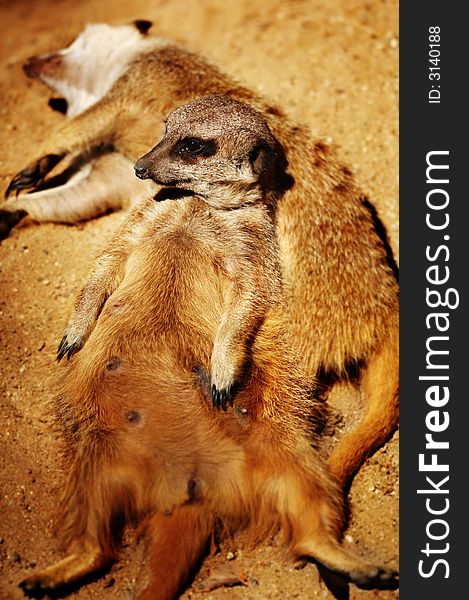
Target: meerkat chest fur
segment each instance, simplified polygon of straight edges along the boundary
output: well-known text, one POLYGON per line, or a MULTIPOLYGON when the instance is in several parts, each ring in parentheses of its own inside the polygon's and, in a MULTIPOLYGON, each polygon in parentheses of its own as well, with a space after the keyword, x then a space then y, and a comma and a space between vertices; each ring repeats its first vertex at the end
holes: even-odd
POLYGON ((214 208, 203 199, 195 196, 175 201, 168 200, 161 204, 149 204, 146 222, 135 231, 135 248, 128 258, 125 277, 121 287, 140 288, 152 298, 152 303, 160 310, 164 307, 179 314, 190 305, 197 312, 203 312, 203 307, 210 303, 214 309, 217 303, 221 311, 233 289, 247 287, 252 290, 253 302, 258 297, 269 297, 273 303, 279 302, 282 286, 274 224, 267 207, 262 204, 250 205, 232 210, 214 208), (162 302, 161 294, 165 294, 166 301, 162 302))
POLYGON ((275 234, 274 224, 265 205, 259 204, 231 210, 208 208, 210 227, 210 235, 217 245, 221 259, 221 264, 227 277, 233 280, 243 279, 247 272, 257 273, 261 271, 272 279, 273 286, 272 291, 276 297, 281 287, 279 263, 279 256, 275 234))

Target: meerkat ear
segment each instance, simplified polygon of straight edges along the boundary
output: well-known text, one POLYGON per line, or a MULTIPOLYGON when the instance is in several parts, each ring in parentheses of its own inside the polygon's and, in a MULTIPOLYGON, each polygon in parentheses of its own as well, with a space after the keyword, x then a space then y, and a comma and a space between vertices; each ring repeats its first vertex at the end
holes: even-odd
POLYGON ((286 172, 287 162, 281 146, 277 145, 272 146, 272 144, 264 140, 258 140, 249 155, 249 159, 253 173, 258 179, 261 185, 266 190, 274 190, 278 193, 283 193, 294 185, 294 179, 286 172))
POLYGON ((249 160, 254 174, 258 176, 264 171, 272 164, 275 159, 275 154, 271 147, 263 141, 258 141, 255 145, 250 152, 249 156, 249 160))
POLYGON ((139 19, 134 21, 133 22, 133 23, 140 33, 144 35, 148 33, 149 29, 152 27, 153 23, 152 21, 139 19))

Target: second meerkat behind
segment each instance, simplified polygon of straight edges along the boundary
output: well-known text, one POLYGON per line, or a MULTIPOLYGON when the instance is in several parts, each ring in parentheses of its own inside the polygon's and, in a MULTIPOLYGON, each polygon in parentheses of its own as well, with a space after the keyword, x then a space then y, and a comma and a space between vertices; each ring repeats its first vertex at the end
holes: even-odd
POLYGON ((79 582, 116 560, 123 526, 132 524, 144 532, 147 543, 146 571, 139 600, 172 600, 178 598, 205 554, 217 522, 225 533, 246 526, 254 542, 281 531, 293 557, 312 559, 362 588, 395 589, 399 583, 396 572, 365 561, 339 543, 344 504, 338 485, 315 449, 308 423, 322 413, 318 402, 311 402, 309 384, 291 344, 283 298, 273 220, 276 200, 291 183, 282 150, 270 133, 261 115, 250 107, 225 97, 206 97, 171 113, 163 141, 135 165, 139 175, 188 190, 165 189, 156 196, 134 210, 100 258, 80 297, 60 349, 59 357, 83 347, 65 367, 53 408, 67 443, 69 475, 59 510, 62 540, 68 554, 63 560, 29 576, 20 585, 29 595, 49 593, 79 582), (237 380, 241 385, 229 414, 208 407, 205 371, 211 373, 213 401, 224 407, 237 380))
MULTIPOLYGON (((268 311, 281 301, 281 269, 274 225, 275 204, 294 181, 286 172, 287 163, 282 148, 273 136, 261 114, 242 103, 220 95, 197 100, 174 111, 167 119, 165 138, 135 165, 136 175, 143 179, 151 178, 160 185, 183 188, 195 196, 183 211, 175 211, 173 216, 193 228, 211 257, 214 270, 220 275, 215 288, 223 300, 224 310, 219 316, 219 326, 214 335, 213 351, 209 364, 196 365, 210 371, 211 394, 214 406, 224 408, 230 403, 237 384, 241 383, 249 345, 268 311)), ((78 300, 75 312, 59 350, 58 357, 69 356, 83 345, 92 327, 100 306, 110 290, 103 280, 101 290, 91 279, 78 300)), ((196 288, 200 283, 194 278, 186 286, 196 288)), ((151 207, 146 219, 152 219, 151 207)), ((182 235, 178 243, 185 246, 182 235)), ((179 316, 183 320, 188 316, 183 314, 179 316)))
MULTIPOLYGON (((121 208, 130 199, 135 206, 155 184, 135 178, 132 167, 137 158, 153 146, 163 120, 171 111, 202 96, 225 95, 251 105, 263 114, 272 132, 284 149, 295 184, 278 204, 276 230, 280 251, 289 323, 302 366, 310 376, 318 376, 328 389, 335 380, 348 381, 358 375, 365 406, 362 420, 337 443, 329 458, 329 467, 345 492, 358 469, 394 433, 399 417, 398 302, 397 270, 378 215, 360 188, 349 168, 340 161, 335 150, 280 109, 191 52, 156 36, 147 35, 150 22, 121 26, 89 25, 68 48, 28 61, 27 71, 67 97, 74 116, 59 127, 36 154, 35 159, 12 179, 8 191, 24 191, 0 207, 0 227, 5 235, 27 212, 36 219, 71 222, 92 218, 110 208, 121 208), (51 183, 58 171, 50 171, 60 157, 59 172, 65 173, 70 162, 84 166, 66 184, 40 191, 38 186, 51 183), (115 151, 97 157, 103 149, 115 151), (101 76, 105 64, 106 78, 101 76)), ((347 402, 346 423, 357 409, 355 402, 347 402)))

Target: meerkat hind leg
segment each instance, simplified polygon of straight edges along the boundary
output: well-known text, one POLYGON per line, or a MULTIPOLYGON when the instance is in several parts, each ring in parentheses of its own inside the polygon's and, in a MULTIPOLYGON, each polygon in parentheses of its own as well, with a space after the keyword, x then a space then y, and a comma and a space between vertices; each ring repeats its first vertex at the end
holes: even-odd
POLYGON ((151 517, 147 529, 147 541, 149 580, 148 585, 137 595, 137 600, 172 600, 177 597, 190 582, 201 562, 207 553, 214 527, 214 518, 201 504, 186 505, 175 508, 170 514, 157 514, 151 517))
POLYGON ((19 587, 22 588, 25 594, 31 597, 42 597, 45 593, 58 590, 79 582, 86 577, 99 572, 111 564, 112 559, 103 555, 102 552, 97 549, 83 554, 72 554, 53 565, 26 578, 20 582, 19 587))
POLYGON ((359 587, 383 589, 395 589, 398 585, 397 572, 391 569, 387 569, 368 562, 343 548, 338 539, 338 533, 340 520, 337 506, 325 495, 316 493, 308 498, 307 493, 303 496, 297 495, 298 501, 290 503, 287 514, 287 518, 291 525, 292 534, 291 551, 296 559, 309 558, 322 565, 327 569, 345 578, 359 587))
POLYGON ((398 575, 397 571, 372 564, 351 553, 347 552, 338 542, 334 542, 327 538, 327 534, 324 532, 324 537, 310 542, 305 541, 295 549, 295 554, 300 558, 307 558, 312 559, 334 573, 342 576, 359 587, 366 589, 396 589, 398 586, 398 575))

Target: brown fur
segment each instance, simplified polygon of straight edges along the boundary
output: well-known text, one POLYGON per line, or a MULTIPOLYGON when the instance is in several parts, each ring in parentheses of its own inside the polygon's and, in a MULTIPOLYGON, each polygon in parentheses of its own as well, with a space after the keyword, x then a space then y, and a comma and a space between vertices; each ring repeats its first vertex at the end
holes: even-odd
MULTIPOLYGON (((215 337, 210 368, 211 389, 214 405, 225 407, 242 375, 248 342, 253 339, 269 308, 273 308, 279 301, 281 289, 281 268, 275 236, 274 215, 278 200, 292 182, 285 171, 286 161, 281 147, 271 134, 262 116, 247 105, 224 96, 213 96, 199 99, 173 112, 167 119, 165 136, 157 146, 137 162, 135 169, 140 178, 153 180, 157 183, 181 187, 199 195, 207 205, 206 221, 212 221, 208 237, 213 241, 213 260, 224 274, 228 286, 223 286, 222 292, 225 297, 225 305, 215 337)), ((203 227, 197 223, 200 230, 207 229, 207 224, 203 227)), ((184 235, 180 245, 185 243, 184 235)))
MULTIPOLYGON (((350 436, 344 438, 333 452, 330 462, 334 475, 344 487, 365 459, 392 435, 398 420, 398 309, 397 286, 385 244, 377 233, 368 202, 362 197, 350 172, 342 166, 329 146, 314 138, 306 128, 291 121, 285 114, 220 72, 201 58, 169 43, 156 41, 139 54, 106 95, 85 111, 66 123, 47 142, 38 156, 65 156, 69 163, 78 157, 95 156, 99 148, 111 148, 134 161, 151 147, 158 138, 164 115, 199 96, 223 94, 251 104, 264 113, 272 131, 284 148, 295 184, 279 203, 277 214, 277 233, 295 347, 308 373, 327 372, 345 376, 350 366, 362 366, 366 408, 362 423, 350 436)), ((20 198, 12 200, 2 207, 9 210, 33 210, 34 203, 20 198)), ((89 219, 89 199, 84 216, 89 219)))
MULTIPOLYGON (((111 562, 117 555, 119 535, 126 524, 145 524, 151 577, 138 600, 175 599, 205 552, 216 519, 229 531, 246 525, 256 540, 279 529, 294 557, 309 557, 363 587, 396 587, 395 573, 376 567, 345 551, 338 542, 342 520, 342 501, 336 485, 314 449, 307 423, 317 412, 308 394, 308 380, 292 350, 276 284, 266 306, 254 303, 241 319, 249 319, 254 311, 259 317, 242 383, 234 399, 232 411, 214 411, 209 401, 205 375, 213 366, 212 354, 227 310, 230 319, 232 287, 243 280, 242 272, 250 262, 240 260, 246 254, 260 269, 264 267, 262 252, 276 252, 267 204, 271 209, 272 195, 260 185, 276 158, 262 159, 260 170, 251 151, 261 140, 270 142, 268 131, 259 132, 259 115, 235 102, 217 98, 194 103, 196 107, 215 107, 225 128, 228 117, 222 110, 227 105, 232 117, 242 111, 256 122, 256 130, 226 139, 224 129, 214 139, 212 129, 220 125, 214 117, 203 131, 210 132, 218 147, 213 159, 189 159, 195 191, 203 181, 204 196, 188 195, 157 203, 151 198, 133 211, 102 257, 80 297, 64 345, 74 353, 68 337, 92 305, 93 322, 86 321, 87 341, 66 367, 54 409, 68 442, 70 471, 62 502, 61 533, 70 557, 22 582, 28 593, 58 589, 111 562), (239 235, 248 223, 261 250, 256 256, 246 250, 253 240, 239 235), (213 179, 214 163, 224 168, 225 180, 213 179), (234 276, 223 265, 238 261, 234 276), (229 203, 222 202, 222 187, 226 187, 229 203)), ((172 178, 182 159, 174 159, 174 124, 169 117, 167 137, 150 153, 151 161, 161 158, 158 176, 172 178)), ((178 113, 174 120, 181 135, 194 134, 194 125, 178 113)))

